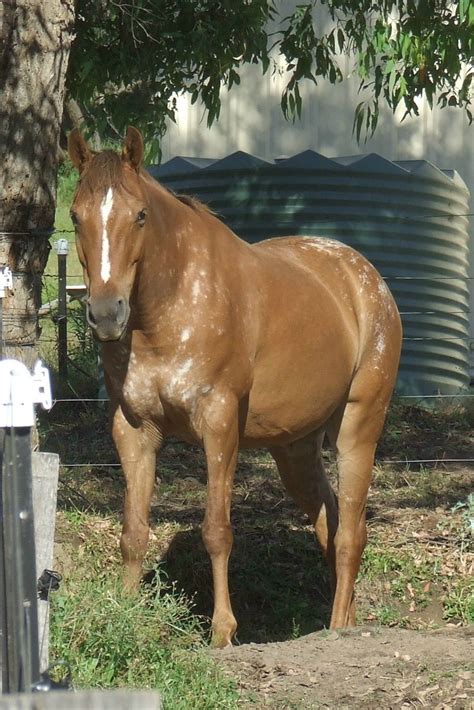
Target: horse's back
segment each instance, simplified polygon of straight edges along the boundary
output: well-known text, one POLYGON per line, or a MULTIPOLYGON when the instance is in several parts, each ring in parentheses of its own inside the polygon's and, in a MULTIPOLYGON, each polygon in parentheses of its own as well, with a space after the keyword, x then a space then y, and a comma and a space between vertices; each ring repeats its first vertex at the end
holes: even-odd
POLYGON ((286 237, 265 240, 253 246, 263 257, 273 262, 273 267, 284 278, 285 273, 291 273, 293 280, 300 284, 299 289, 308 293, 308 301, 322 299, 330 317, 335 313, 344 320, 346 327, 355 327, 358 332, 359 347, 363 347, 365 337, 370 341, 382 329, 392 331, 395 339, 399 341, 401 334, 399 313, 392 295, 378 271, 365 257, 349 246, 333 239, 312 237, 286 237))
POLYGON ((356 339, 359 356, 363 354, 365 346, 369 347, 382 331, 392 332, 394 341, 399 342, 401 334, 399 314, 393 297, 379 273, 366 258, 349 246, 332 239, 311 237, 285 237, 266 240, 253 246, 263 262, 268 261, 271 277, 267 279, 267 286, 271 292, 282 292, 284 283, 291 288, 285 295, 287 299, 286 305, 292 310, 292 302, 301 305, 307 302, 311 317, 318 315, 323 326, 335 325, 337 321, 341 321, 345 330, 349 330, 356 339))

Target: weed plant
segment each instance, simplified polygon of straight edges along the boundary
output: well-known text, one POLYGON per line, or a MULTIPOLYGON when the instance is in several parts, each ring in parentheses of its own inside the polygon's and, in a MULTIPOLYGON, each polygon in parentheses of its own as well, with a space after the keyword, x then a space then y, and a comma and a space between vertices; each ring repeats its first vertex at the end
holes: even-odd
MULTIPOLYGON (((50 657, 63 661, 70 666, 74 686, 81 688, 100 688, 123 687, 158 689, 162 695, 164 707, 175 710, 229 708, 236 707, 237 693, 233 684, 225 678, 204 651, 205 637, 200 619, 191 612, 190 605, 185 597, 163 584, 157 570, 153 587, 143 588, 138 596, 124 594, 121 583, 110 569, 109 548, 100 528, 90 535, 74 565, 74 574, 69 574, 64 581, 59 592, 52 596, 50 657)), ((71 529, 84 529, 86 515, 71 522, 71 529)))

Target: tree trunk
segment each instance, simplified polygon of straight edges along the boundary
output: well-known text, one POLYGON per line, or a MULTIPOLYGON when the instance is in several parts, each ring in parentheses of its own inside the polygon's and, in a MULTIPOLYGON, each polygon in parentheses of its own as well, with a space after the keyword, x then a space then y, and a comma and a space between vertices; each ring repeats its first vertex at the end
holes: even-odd
POLYGON ((13 273, 13 292, 4 297, 0 339, 3 357, 14 357, 24 362, 30 369, 37 357, 36 346, 39 333, 37 313, 41 302, 41 279, 49 251, 49 237, 54 224, 56 184, 58 161, 58 147, 63 107, 65 78, 74 23, 74 0, 4 0, 0 5, 0 156, 0 266, 8 265, 13 273))

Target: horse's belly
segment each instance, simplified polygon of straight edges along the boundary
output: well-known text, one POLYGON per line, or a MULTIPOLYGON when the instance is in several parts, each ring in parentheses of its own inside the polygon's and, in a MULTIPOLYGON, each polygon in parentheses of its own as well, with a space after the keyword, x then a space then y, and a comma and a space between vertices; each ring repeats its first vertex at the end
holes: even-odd
POLYGON ((344 400, 347 395, 353 371, 352 360, 334 357, 308 363, 297 358, 290 367, 279 369, 268 365, 260 374, 257 370, 249 400, 249 408, 242 442, 244 446, 263 445, 294 440, 322 426, 344 400))

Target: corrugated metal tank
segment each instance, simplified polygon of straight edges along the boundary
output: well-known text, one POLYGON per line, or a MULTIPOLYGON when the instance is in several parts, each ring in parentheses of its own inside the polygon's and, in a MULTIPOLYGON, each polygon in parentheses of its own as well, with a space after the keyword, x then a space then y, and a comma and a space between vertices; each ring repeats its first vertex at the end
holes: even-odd
POLYGON ((251 243, 268 237, 298 234, 332 237, 351 245, 366 256, 379 270, 395 296, 404 323, 404 340, 397 392, 404 395, 458 394, 469 385, 468 321, 469 315, 468 271, 468 189, 456 171, 441 170, 422 160, 391 162, 376 154, 329 159, 310 150, 291 157, 278 158, 272 163, 240 151, 220 160, 176 157, 158 167, 148 168, 153 175, 172 190, 192 195, 205 202, 240 236, 251 243))

